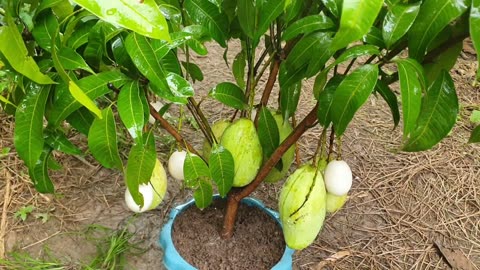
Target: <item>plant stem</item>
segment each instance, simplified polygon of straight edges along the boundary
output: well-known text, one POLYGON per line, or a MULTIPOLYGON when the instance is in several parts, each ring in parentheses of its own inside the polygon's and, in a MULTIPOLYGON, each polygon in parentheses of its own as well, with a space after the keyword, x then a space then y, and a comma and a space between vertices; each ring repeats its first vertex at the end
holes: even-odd
POLYGON ((197 151, 190 145, 174 127, 157 112, 154 107, 150 104, 149 105, 150 113, 160 124, 164 129, 174 137, 177 142, 185 146, 189 152, 193 153, 194 154, 199 155, 197 151))
MULTIPOLYGON (((280 60, 275 60, 275 62, 274 62, 271 70, 266 84, 260 101, 260 105, 262 105, 258 108, 261 109, 261 107, 266 106, 270 97, 271 92, 276 81, 279 70, 280 62, 280 60)), ((257 112, 255 119, 255 125, 257 124, 259 116, 257 112)))
POLYGON ((328 156, 327 160, 329 163, 332 159, 333 150, 335 138, 335 134, 334 127, 332 126, 330 135, 329 146, 328 156))
POLYGON ((240 201, 252 193, 263 181, 272 169, 278 162, 282 156, 300 137, 308 129, 316 122, 317 118, 316 112, 317 114, 318 102, 313 109, 309 113, 295 128, 291 134, 284 140, 271 156, 264 164, 253 181, 248 185, 242 188, 233 190, 229 192, 228 196, 226 212, 224 218, 223 230, 221 234, 222 238, 227 239, 233 236, 235 222, 240 201))

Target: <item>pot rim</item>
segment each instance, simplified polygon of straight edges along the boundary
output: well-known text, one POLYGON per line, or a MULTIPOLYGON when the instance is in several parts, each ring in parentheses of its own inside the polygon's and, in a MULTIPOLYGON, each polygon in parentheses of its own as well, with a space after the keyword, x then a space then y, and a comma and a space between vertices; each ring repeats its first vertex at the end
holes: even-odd
MULTIPOLYGON (((168 269, 177 269, 192 270, 197 269, 183 259, 183 257, 178 252, 173 244, 172 235, 172 229, 175 218, 189 207, 194 204, 195 200, 192 199, 185 203, 172 208, 168 220, 161 229, 159 240, 160 245, 164 252, 163 261, 164 266, 168 269)), ((265 206, 260 200, 250 197, 246 197, 240 201, 247 205, 257 207, 268 214, 271 217, 282 227, 279 216, 279 213, 265 206)), ((294 250, 285 245, 285 250, 280 260, 270 269, 275 270, 288 270, 292 269, 293 257, 294 250)), ((214 199, 221 198, 219 194, 214 195, 214 199)))

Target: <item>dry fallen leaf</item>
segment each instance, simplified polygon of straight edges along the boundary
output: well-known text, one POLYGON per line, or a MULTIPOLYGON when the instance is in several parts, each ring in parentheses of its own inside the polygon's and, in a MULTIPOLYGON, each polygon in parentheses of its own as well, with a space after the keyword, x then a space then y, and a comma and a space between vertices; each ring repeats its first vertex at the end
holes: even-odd
POLYGON ((334 254, 322 261, 316 266, 315 270, 321 270, 328 265, 335 262, 336 261, 345 257, 351 255, 350 251, 340 251, 334 254))
POLYGON ((461 250, 454 250, 442 247, 443 246, 439 243, 435 241, 434 243, 438 250, 441 255, 453 269, 464 270, 474 270, 474 267, 472 263, 464 254, 461 250))

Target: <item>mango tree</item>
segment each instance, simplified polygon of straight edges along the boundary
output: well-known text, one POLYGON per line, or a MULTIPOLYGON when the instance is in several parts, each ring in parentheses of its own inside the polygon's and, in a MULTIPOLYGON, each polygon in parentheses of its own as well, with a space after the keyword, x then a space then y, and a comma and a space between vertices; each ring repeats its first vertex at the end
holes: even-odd
MULTIPOLYGON (((141 208, 145 202, 140 187, 149 183, 157 163, 154 130, 159 126, 168 132, 186 152, 175 158, 183 161, 182 175, 177 171, 173 174, 194 191, 197 206, 204 209, 212 201, 214 185, 222 197, 228 197, 222 237, 232 237, 239 201, 250 194, 263 182, 276 182, 286 177, 295 153, 295 143, 308 129, 320 125, 323 129, 312 163, 300 167, 287 181, 280 197, 280 212, 285 222, 297 216, 293 222, 301 223, 301 216, 325 215, 325 197, 336 196, 327 179, 322 178, 326 164, 335 159, 341 160, 341 140, 355 114, 371 95, 382 97, 390 108, 395 128, 403 119, 402 151, 420 151, 430 149, 447 136, 456 122, 459 106, 454 83, 449 73, 462 49, 463 39, 470 38, 478 52, 480 48, 480 0, 419 0, 415 1, 383 0, 127 0, 116 1, 84 0, 2 0, 0 5, 0 105, 5 112, 15 116, 14 142, 19 157, 24 161, 35 188, 41 193, 54 193, 54 185, 47 171, 59 166, 51 152, 79 155, 85 154, 66 137, 68 126, 87 137, 89 151, 102 166, 121 171, 133 202, 141 208), (242 45, 231 65, 235 82, 223 82, 213 87, 205 97, 195 93, 194 82, 206 79, 201 69, 191 59, 192 54, 211 57, 226 57, 208 54, 207 42, 216 42, 227 51, 232 40, 242 45), (163 117, 173 105, 189 110, 205 138, 203 154, 184 138, 180 129, 163 117), (201 108, 203 98, 209 97, 234 110, 231 119, 213 125, 201 108), (317 102, 303 119, 296 119, 300 95, 309 95, 317 102), (125 165, 118 151, 119 135, 128 137, 129 155, 125 165), (269 102, 277 81, 279 96, 275 107, 268 107, 269 102), (304 79, 314 79, 313 90, 303 86, 304 79), (400 93, 392 91, 390 84, 400 82, 400 93), (265 78, 267 83, 261 89, 259 82, 265 78), (316 210, 313 200, 324 206, 316 210), (159 99, 165 106, 154 106, 159 99)), ((311 243, 322 226, 323 218, 309 220, 318 230, 303 243, 289 245, 302 248, 311 243)), ((480 126, 472 131, 470 142, 480 142, 480 126)), ((350 188, 351 179, 345 185, 339 195, 350 188)), ((293 235, 300 233, 300 225, 294 228, 293 235)))

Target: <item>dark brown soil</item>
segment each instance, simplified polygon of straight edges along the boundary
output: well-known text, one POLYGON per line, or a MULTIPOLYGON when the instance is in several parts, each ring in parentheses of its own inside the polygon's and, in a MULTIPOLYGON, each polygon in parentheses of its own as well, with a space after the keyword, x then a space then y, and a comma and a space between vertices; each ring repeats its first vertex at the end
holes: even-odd
POLYGON ((230 240, 223 240, 218 236, 222 226, 225 200, 215 200, 212 206, 202 211, 195 207, 190 207, 177 217, 174 223, 172 235, 175 247, 185 260, 199 269, 270 269, 279 261, 283 254, 285 246, 281 229, 274 219, 258 208, 242 204, 239 209, 237 218, 235 235, 230 240))

